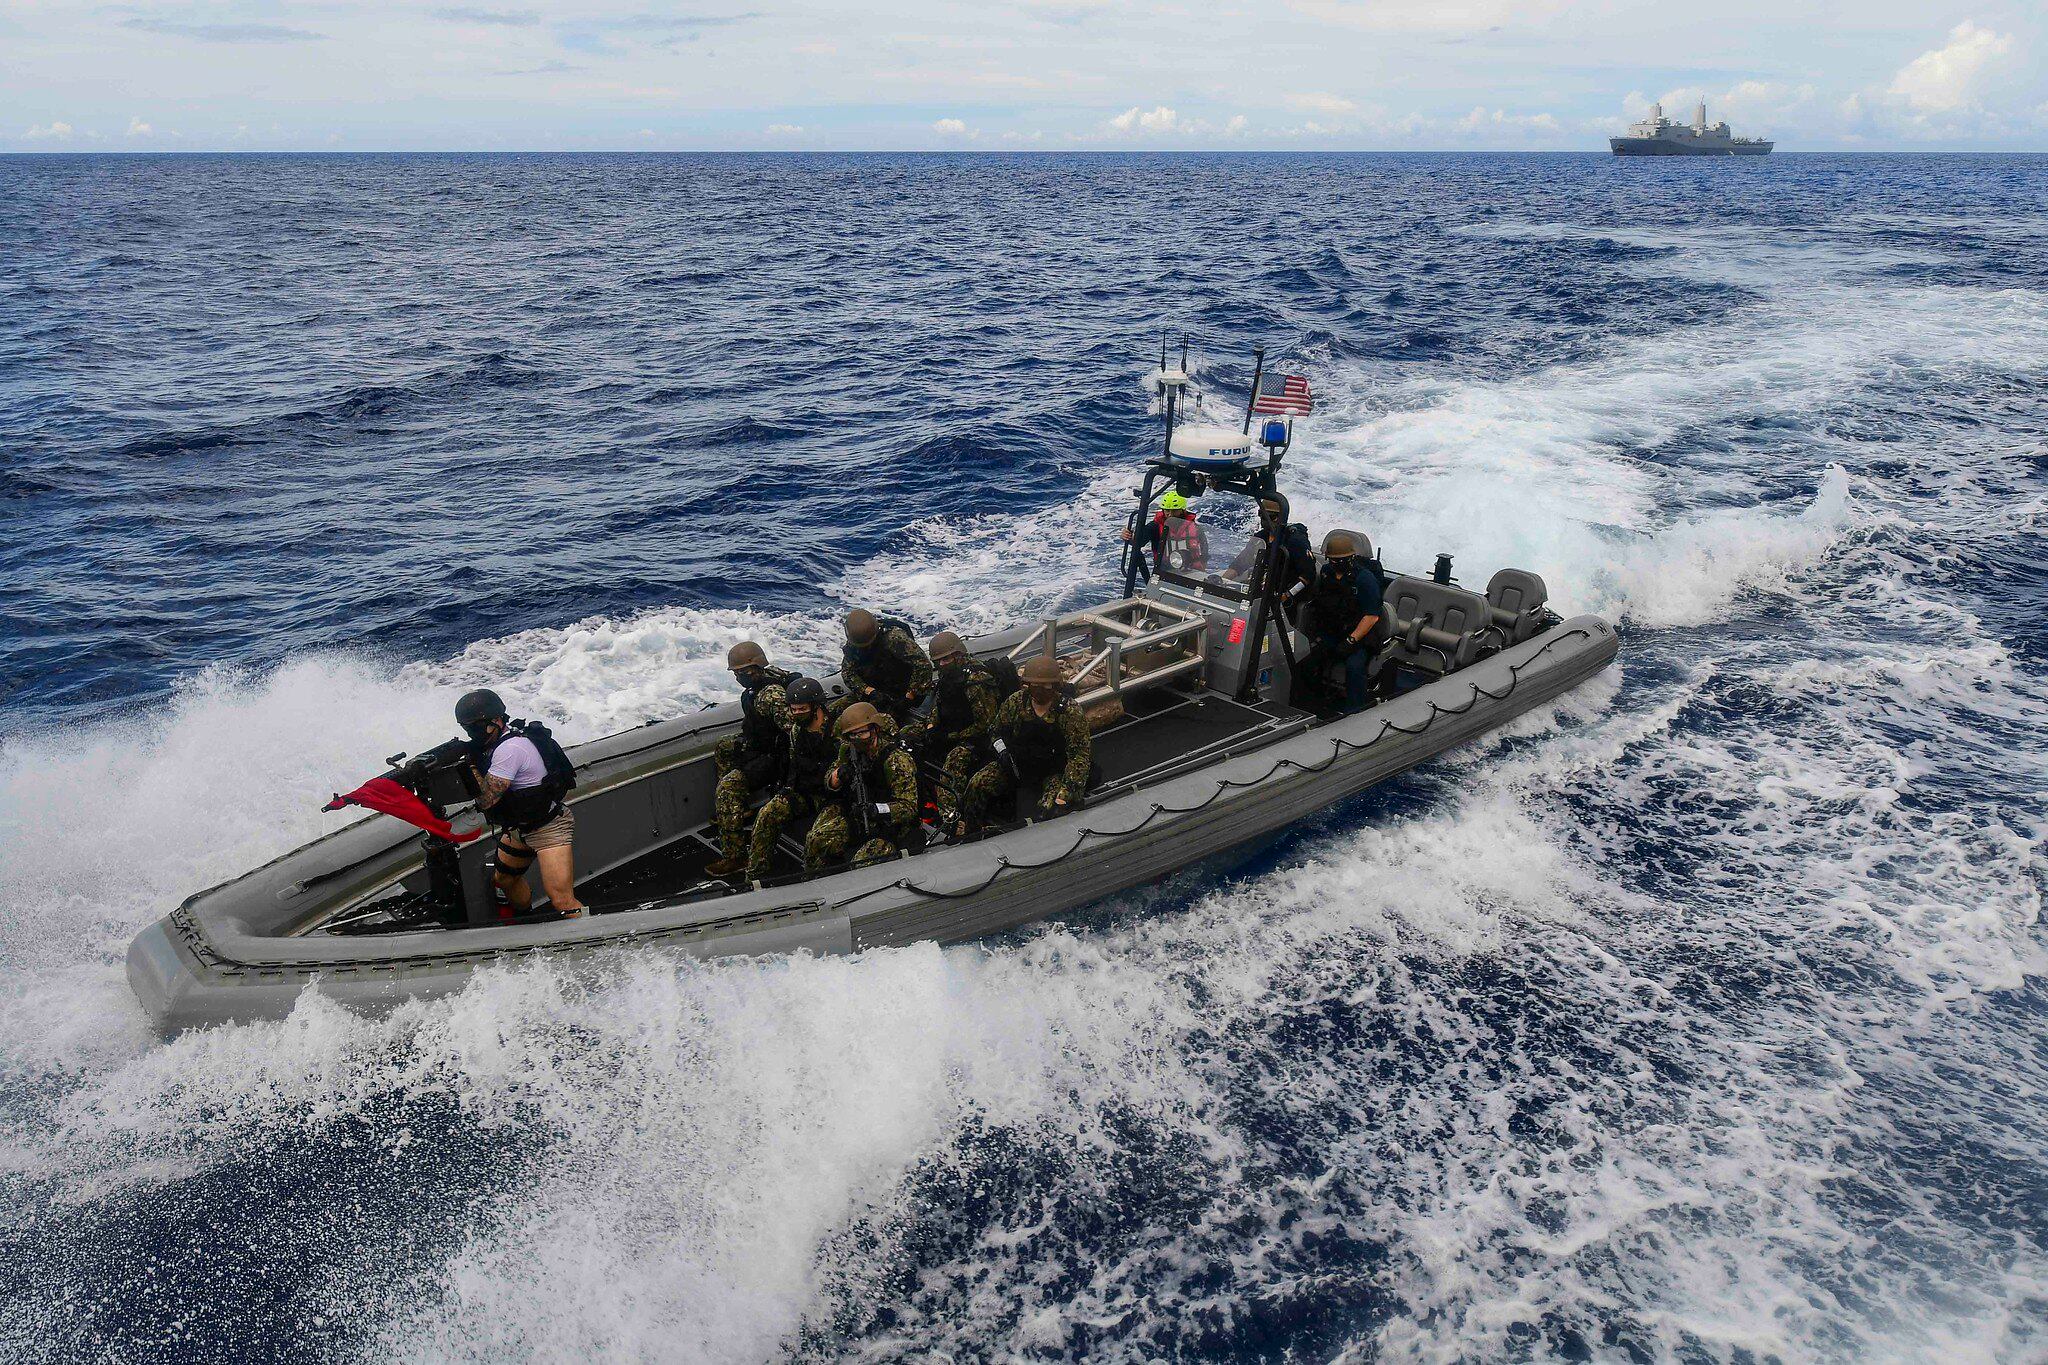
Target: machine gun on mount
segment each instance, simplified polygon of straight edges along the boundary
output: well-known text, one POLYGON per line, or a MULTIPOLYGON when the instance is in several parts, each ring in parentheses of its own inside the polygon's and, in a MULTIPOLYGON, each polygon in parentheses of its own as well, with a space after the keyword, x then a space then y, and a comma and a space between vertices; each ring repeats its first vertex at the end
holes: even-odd
POLYGON ((458 854, 460 845, 474 840, 484 831, 480 820, 474 828, 457 831, 448 818, 448 807, 476 799, 475 745, 466 738, 456 738, 409 756, 404 751, 387 757, 388 770, 349 793, 336 795, 323 809, 332 810, 354 805, 390 814, 421 829, 425 885, 364 906, 349 920, 362 922, 352 930, 348 921, 335 924, 336 932, 395 932, 434 919, 451 926, 465 922, 467 911, 458 854))

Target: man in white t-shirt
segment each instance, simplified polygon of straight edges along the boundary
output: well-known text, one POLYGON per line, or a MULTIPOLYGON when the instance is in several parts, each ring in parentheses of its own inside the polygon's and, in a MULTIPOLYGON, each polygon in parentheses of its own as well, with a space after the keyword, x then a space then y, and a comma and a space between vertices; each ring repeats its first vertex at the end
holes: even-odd
POLYGON ((489 763, 476 769, 478 809, 499 829, 493 880, 513 915, 525 914, 531 909, 531 889, 526 874, 537 858, 550 905, 565 918, 579 917, 585 908, 574 892, 573 857, 574 816, 570 807, 549 782, 547 763, 534 739, 508 731, 509 716, 496 692, 481 690, 466 694, 457 704, 456 719, 489 763))

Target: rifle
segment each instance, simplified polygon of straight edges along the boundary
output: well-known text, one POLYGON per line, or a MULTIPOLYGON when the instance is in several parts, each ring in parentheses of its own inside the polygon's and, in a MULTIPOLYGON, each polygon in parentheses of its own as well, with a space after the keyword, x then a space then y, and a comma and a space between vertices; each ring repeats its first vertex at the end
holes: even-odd
POLYGON ((1023 781, 1021 771, 1013 754, 997 729, 991 725, 988 740, 1000 763, 1007 769, 1013 781, 1021 785, 1023 781))
POLYGON ((848 793, 853 807, 856 830, 862 844, 877 838, 893 838, 893 831, 883 829, 878 833, 876 823, 877 819, 890 813, 890 803, 874 801, 864 768, 857 755, 848 769, 848 793))

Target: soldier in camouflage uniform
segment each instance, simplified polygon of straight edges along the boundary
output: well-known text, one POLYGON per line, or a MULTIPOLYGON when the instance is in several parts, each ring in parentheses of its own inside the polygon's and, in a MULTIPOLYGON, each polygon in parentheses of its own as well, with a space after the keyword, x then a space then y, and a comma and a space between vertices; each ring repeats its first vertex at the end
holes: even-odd
POLYGON ((776 843, 783 830, 794 821, 816 814, 837 800, 826 779, 838 760, 839 748, 828 714, 824 690, 815 679, 800 677, 787 685, 785 703, 789 749, 784 784, 756 814, 745 878, 759 882, 771 874, 776 843))
POLYGON ((1083 709, 1064 694, 1062 672, 1055 661, 1042 655, 1032 659, 1020 670, 1025 687, 1003 702, 991 727, 990 740, 997 757, 977 771, 966 788, 958 831, 985 824, 1000 804, 1004 811, 1020 788, 1037 783, 1041 790, 1034 817, 1049 818, 1077 808, 1085 793, 1092 760, 1092 736, 1083 709))
POLYGON ((841 679, 848 692, 834 707, 835 716, 854 703, 866 702, 900 722, 909 720, 917 703, 932 689, 933 663, 907 626, 891 618, 881 618, 868 611, 856 608, 845 616, 846 642, 842 657, 841 679))
POLYGON ((943 821, 955 820, 967 781, 989 756, 987 736, 1001 701, 997 682, 987 666, 971 658, 960 636, 943 630, 932 638, 930 653, 936 670, 935 703, 931 717, 904 728, 903 743, 921 763, 943 767, 938 796, 943 821))
POLYGON ((839 760, 826 779, 837 800, 820 812, 806 840, 805 867, 810 873, 843 856, 854 843, 853 864, 858 867, 896 856, 899 851, 922 846, 921 804, 915 761, 883 728, 879 711, 863 701, 846 707, 835 726, 842 740, 839 760))
POLYGON ((754 797, 782 781, 789 747, 786 689, 799 676, 788 670, 773 668, 760 644, 746 640, 728 650, 728 667, 741 685, 742 718, 739 732, 718 742, 714 756, 717 779, 714 797, 714 811, 723 857, 707 867, 708 874, 718 877, 730 876, 746 866, 748 845, 746 829, 754 797))

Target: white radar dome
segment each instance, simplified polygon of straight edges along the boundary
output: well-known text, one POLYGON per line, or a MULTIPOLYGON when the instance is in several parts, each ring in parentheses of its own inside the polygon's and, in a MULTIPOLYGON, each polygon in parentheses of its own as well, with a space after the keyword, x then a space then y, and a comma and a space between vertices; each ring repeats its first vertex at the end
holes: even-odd
POLYGON ((1185 426, 1174 431, 1169 446, 1169 455, 1179 462, 1199 468, 1223 468, 1240 466, 1252 458, 1253 438, 1235 429, 1221 426, 1185 426))

